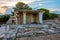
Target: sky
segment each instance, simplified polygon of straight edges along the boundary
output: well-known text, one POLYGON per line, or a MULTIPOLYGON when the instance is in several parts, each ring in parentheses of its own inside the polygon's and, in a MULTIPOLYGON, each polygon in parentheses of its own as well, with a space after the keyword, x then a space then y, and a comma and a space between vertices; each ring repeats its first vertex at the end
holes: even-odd
POLYGON ((60 0, 0 0, 0 13, 5 13, 8 8, 12 8, 16 6, 14 5, 18 2, 23 2, 27 4, 34 9, 35 8, 46 8, 50 10, 51 11, 55 11, 56 10, 60 11, 60 7, 59 3, 60 5, 60 0))

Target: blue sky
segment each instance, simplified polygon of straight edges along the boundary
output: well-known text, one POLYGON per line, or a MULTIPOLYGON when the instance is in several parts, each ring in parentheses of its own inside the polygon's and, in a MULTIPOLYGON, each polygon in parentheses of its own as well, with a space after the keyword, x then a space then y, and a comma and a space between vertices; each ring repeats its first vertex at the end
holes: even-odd
POLYGON ((37 6, 35 7, 39 6, 40 8, 60 8, 60 4, 59 6, 60 2, 60 0, 37 0, 39 1, 36 0, 35 3, 31 3, 32 8, 33 7, 37 6), (40 3, 40 6, 39 5, 40 3))
MULTIPOLYGON (((60 0, 0 0, 0 11, 1 13, 5 13, 8 8, 12 8, 15 7, 15 4, 20 1, 21 2, 23 2, 27 4, 34 9, 42 8, 46 8, 52 11, 58 10, 59 12, 60 10, 60 0)), ((11 9, 9 9, 9 10, 10 10, 11 9)))
POLYGON ((41 7, 52 8, 60 8, 60 4, 59 6, 60 2, 60 0, 49 0, 48 2, 42 3, 44 5, 41 7))

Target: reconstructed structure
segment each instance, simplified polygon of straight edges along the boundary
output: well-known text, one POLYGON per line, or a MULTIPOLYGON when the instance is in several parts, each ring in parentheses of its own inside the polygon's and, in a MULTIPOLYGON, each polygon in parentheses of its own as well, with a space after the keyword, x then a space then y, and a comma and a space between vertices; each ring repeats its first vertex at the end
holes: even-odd
POLYGON ((14 13, 14 15, 15 18, 12 19, 12 22, 18 24, 38 24, 38 23, 42 24, 43 22, 43 15, 44 11, 40 10, 21 10, 14 13))

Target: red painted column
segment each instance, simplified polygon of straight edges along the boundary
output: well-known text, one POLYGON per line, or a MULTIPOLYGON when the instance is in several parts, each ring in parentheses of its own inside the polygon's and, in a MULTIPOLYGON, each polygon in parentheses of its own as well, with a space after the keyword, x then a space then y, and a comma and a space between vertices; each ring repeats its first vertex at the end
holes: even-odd
POLYGON ((20 24, 20 15, 18 13, 17 18, 17 23, 20 24))

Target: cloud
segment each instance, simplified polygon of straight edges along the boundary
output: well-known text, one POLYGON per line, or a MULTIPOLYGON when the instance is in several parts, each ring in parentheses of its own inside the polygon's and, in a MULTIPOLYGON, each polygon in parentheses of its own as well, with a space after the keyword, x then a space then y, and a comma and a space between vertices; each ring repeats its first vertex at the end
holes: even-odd
POLYGON ((43 4, 40 3, 38 6, 42 6, 43 4))
POLYGON ((37 0, 0 0, 0 12, 3 13, 4 13, 6 9, 11 7, 15 7, 15 4, 18 2, 23 2, 27 4, 33 2, 37 0))
POLYGON ((47 1, 43 1, 40 3, 50 3, 55 1, 49 1, 51 0, 47 1))
POLYGON ((9 2, 19 2, 20 1, 21 2, 28 3, 36 1, 37 0, 0 0, 0 1, 9 2))
POLYGON ((9 2, 11 1, 5 2, 4 1, 0 3, 0 6, 16 6, 14 5, 18 2, 9 2))
POLYGON ((11 7, 15 6, 16 3, 20 1, 21 2, 23 2, 27 4, 31 2, 34 2, 36 0, 0 0, 0 6, 13 6, 11 7))
POLYGON ((8 8, 8 6, 3 6, 0 8, 8 8))
POLYGON ((0 8, 0 12, 4 14, 6 9, 4 8, 0 8))
POLYGON ((60 11, 60 8, 46 8, 49 9, 51 11, 60 11))
POLYGON ((22 2, 26 3, 27 4, 35 1, 37 0, 19 0, 22 2))

